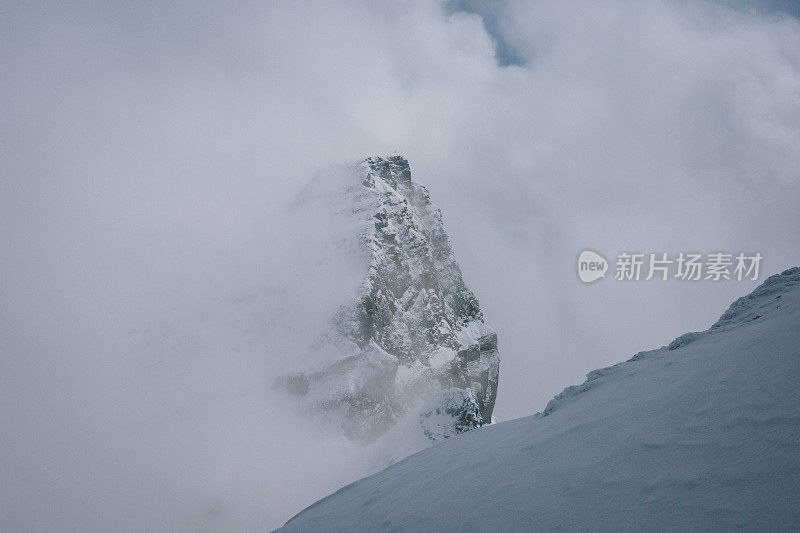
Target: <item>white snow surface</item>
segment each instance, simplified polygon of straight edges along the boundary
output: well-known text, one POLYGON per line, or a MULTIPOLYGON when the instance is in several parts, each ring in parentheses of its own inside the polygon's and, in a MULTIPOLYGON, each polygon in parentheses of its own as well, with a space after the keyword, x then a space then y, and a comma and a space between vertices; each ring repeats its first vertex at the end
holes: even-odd
POLYGON ((669 346, 637 354, 626 362, 589 373, 585 383, 565 389, 537 415, 488 426, 453 437, 344 488, 310 506, 288 522, 280 531, 576 531, 797 530, 800 524, 800 267, 769 278, 756 291, 736 302, 709 331, 680 336, 669 346))

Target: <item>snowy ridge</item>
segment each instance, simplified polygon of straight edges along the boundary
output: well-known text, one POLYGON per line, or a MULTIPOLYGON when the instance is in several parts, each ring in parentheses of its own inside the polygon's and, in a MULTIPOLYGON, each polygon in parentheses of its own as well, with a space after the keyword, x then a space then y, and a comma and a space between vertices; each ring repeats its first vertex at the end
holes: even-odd
POLYGON ((800 299, 799 268, 793 268, 770 278, 748 296, 736 301, 717 324, 692 342, 640 353, 627 362, 590 373, 585 384, 565 389, 542 414, 501 423, 464 434, 424 450, 380 472, 345 487, 296 515, 281 531, 523 531, 586 530, 590 531, 795 530, 800 520, 800 299))
POLYGON ((401 156, 368 158, 357 164, 331 169, 318 177, 304 196, 320 198, 329 210, 329 203, 338 203, 334 209, 341 223, 350 229, 350 236, 342 240, 348 252, 363 257, 365 274, 354 298, 342 306, 331 321, 330 328, 319 336, 312 349, 331 355, 332 362, 319 369, 286 376, 279 383, 303 401, 308 411, 323 416, 326 425, 340 428, 351 439, 372 441, 408 417, 418 417, 417 427, 429 440, 438 440, 490 423, 498 385, 499 365, 496 333, 484 323, 478 300, 466 286, 443 225, 441 211, 431 201, 427 189, 411 179, 410 163, 401 156))
POLYGON ((715 324, 711 325, 711 330, 719 330, 739 325, 749 321, 761 319, 768 320, 781 306, 780 299, 783 293, 787 292, 800 282, 800 267, 794 267, 783 272, 769 277, 757 288, 750 294, 736 300, 715 324))
POLYGON ((800 267, 795 267, 770 277, 751 293, 736 300, 722 316, 708 330, 701 332, 689 332, 674 339, 669 345, 655 350, 640 352, 627 361, 608 367, 588 372, 585 383, 567 387, 550 401, 540 415, 547 416, 565 402, 601 383, 603 378, 619 371, 624 371, 627 366, 641 358, 657 356, 665 350, 673 350, 687 345, 707 335, 716 334, 734 327, 738 327, 750 321, 762 319, 767 320, 782 307, 780 300, 783 293, 789 291, 800 282, 800 267))

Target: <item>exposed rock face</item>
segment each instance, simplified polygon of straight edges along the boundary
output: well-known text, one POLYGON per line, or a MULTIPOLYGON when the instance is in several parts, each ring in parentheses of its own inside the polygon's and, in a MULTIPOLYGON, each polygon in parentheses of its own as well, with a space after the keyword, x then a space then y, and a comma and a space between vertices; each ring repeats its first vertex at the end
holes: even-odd
POLYGON ((323 412, 329 421, 340 426, 350 438, 370 440, 380 435, 406 416, 417 416, 422 430, 433 441, 490 423, 498 385, 499 361, 496 333, 484 324, 478 301, 465 284, 442 223, 441 211, 430 201, 428 190, 412 180, 408 161, 401 156, 369 158, 345 171, 354 177, 344 198, 353 200, 351 208, 364 221, 357 241, 369 264, 358 295, 332 318, 330 331, 323 333, 315 344, 315 349, 337 349, 342 358, 317 371, 287 376, 281 382, 291 392, 305 399, 311 411, 323 412))

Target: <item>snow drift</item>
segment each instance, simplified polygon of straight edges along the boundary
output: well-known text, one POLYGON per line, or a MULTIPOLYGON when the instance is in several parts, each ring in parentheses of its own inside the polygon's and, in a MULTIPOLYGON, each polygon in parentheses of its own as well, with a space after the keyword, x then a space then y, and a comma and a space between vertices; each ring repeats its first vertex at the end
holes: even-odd
POLYGON ((367 531, 638 530, 795 530, 800 520, 800 268, 793 268, 768 279, 751 294, 736 301, 708 331, 684 335, 660 349, 640 353, 624 363, 589 373, 585 383, 565 389, 549 403, 542 413, 472 431, 422 451, 378 473, 347 486, 300 512, 281 531, 367 531))

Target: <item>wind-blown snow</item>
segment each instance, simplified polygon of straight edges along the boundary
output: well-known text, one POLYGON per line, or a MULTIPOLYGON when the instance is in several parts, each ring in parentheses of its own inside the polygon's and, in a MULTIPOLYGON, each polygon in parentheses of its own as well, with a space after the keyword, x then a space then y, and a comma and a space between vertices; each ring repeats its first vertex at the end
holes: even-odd
POLYGON ((284 526, 283 531, 365 531, 652 530, 791 530, 800 524, 800 291, 800 267, 770 278, 750 295, 737 301, 708 332, 679 337, 670 347, 640 353, 626 362, 590 373, 584 384, 566 389, 549 403, 543 413, 475 430, 420 452, 376 474, 345 487, 301 512, 284 526))

